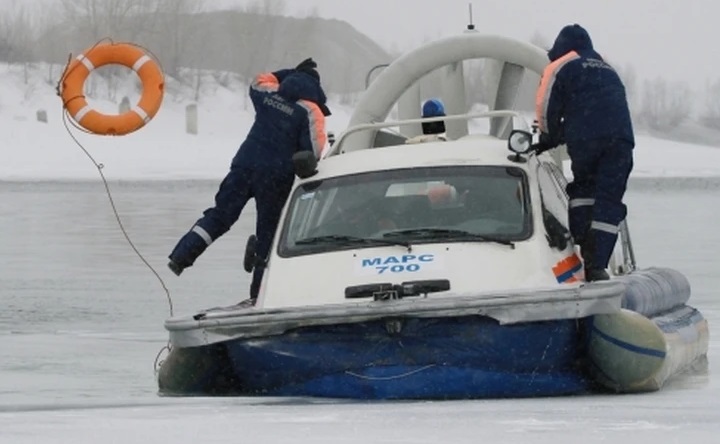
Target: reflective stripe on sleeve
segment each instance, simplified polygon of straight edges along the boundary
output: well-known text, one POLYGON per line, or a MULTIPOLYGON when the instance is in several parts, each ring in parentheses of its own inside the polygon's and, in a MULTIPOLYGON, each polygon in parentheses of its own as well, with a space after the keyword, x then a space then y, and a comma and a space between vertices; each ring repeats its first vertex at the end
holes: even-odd
POLYGON ((279 83, 277 78, 271 73, 264 73, 258 75, 254 80, 251 86, 251 88, 261 92, 274 92, 278 91, 279 87, 279 83))
POLYGON ((312 147, 316 157, 320 158, 323 150, 327 142, 327 136, 325 128, 325 117, 318 105, 310 101, 305 100, 301 100, 297 103, 308 111, 309 131, 312 147))
POLYGON ((568 63, 576 59, 580 58, 579 54, 575 51, 571 51, 555 61, 549 64, 545 69, 542 76, 540 85, 537 91, 536 98, 536 117, 540 131, 547 133, 548 129, 547 114, 551 93, 556 80, 556 77, 560 70, 568 63))
POLYGON ((208 232, 201 227, 197 225, 195 225, 191 231, 199 235, 206 243, 209 247, 213 242, 213 240, 211 237, 208 232))

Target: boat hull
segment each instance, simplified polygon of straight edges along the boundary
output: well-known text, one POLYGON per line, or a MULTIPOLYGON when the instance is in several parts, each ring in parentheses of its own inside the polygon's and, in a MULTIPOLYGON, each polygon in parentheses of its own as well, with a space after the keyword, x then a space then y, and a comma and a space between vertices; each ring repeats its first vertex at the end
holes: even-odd
POLYGON ((563 320, 503 325, 493 319, 479 316, 457 318, 389 319, 361 323, 300 328, 278 336, 234 340, 209 346, 174 349, 160 370, 160 391, 167 394, 226 394, 280 396, 308 396, 362 399, 450 399, 549 396, 585 393, 594 385, 585 370, 585 323, 575 320, 563 320))
POLYGON ((609 281, 556 291, 432 299, 405 299, 323 307, 309 307, 277 310, 218 308, 191 317, 167 320, 173 347, 158 375, 161 394, 187 395, 303 396, 362 399, 451 399, 553 396, 579 394, 597 391, 625 393, 658 390, 671 378, 683 372, 705 357, 708 349, 708 324, 699 311, 687 305, 691 287, 683 275, 670 269, 648 269, 609 281))

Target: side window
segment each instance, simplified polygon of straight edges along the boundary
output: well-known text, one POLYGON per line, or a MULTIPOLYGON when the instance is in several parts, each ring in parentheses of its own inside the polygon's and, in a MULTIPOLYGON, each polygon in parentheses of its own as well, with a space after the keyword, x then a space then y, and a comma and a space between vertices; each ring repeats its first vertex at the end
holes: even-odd
POLYGON ((295 202, 291 212, 290 219, 292 222, 288 230, 296 237, 300 238, 305 236, 308 228, 313 225, 311 220, 317 220, 321 206, 324 199, 318 199, 315 191, 303 193, 295 202))
POLYGON ((565 190, 556 176, 557 172, 552 169, 556 166, 546 162, 538 165, 537 172, 542 201, 543 215, 543 220, 547 234, 548 241, 551 247, 563 250, 567 247, 570 236, 568 225, 568 204, 565 190))

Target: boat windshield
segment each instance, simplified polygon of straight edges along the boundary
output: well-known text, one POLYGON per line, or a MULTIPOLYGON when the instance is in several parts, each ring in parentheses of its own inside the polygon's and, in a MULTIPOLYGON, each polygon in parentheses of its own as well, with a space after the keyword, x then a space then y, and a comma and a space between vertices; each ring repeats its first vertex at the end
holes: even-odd
POLYGON ((514 167, 490 166, 451 166, 390 170, 350 175, 303 183, 291 196, 279 245, 279 255, 287 257, 341 250, 393 245, 404 248, 416 243, 479 242, 492 242, 510 245, 514 242, 526 239, 531 235, 532 227, 526 175, 521 169, 514 167))

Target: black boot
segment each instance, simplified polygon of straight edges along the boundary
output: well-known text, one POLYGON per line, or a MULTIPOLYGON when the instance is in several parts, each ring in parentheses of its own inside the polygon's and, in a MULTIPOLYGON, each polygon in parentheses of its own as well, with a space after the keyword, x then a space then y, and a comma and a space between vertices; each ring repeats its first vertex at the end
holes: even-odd
POLYGON ((256 302, 256 298, 249 298, 235 305, 237 306, 234 307, 241 308, 249 308, 254 307, 256 302))
POLYGON ((585 268, 585 279, 587 282, 604 281, 610 279, 609 274, 604 269, 600 268, 585 268))
POLYGON ((186 267, 184 267, 172 260, 170 260, 168 264, 168 267, 175 275, 180 276, 182 272, 186 267))
POLYGON ((605 269, 596 265, 594 260, 595 246, 595 241, 594 236, 591 231, 583 240, 581 247, 581 255, 583 259, 585 272, 585 278, 586 282, 591 282, 609 280, 609 276, 605 269))

